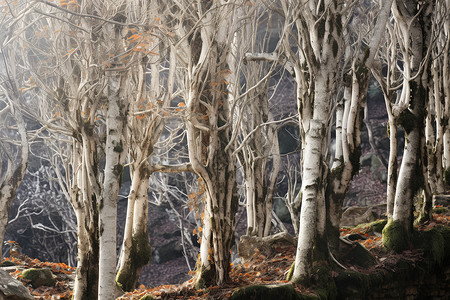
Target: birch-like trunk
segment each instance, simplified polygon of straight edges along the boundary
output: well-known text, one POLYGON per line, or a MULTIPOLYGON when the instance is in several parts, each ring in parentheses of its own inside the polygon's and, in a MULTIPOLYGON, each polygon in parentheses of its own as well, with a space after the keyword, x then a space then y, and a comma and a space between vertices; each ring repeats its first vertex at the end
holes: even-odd
POLYGON ((292 8, 290 2, 282 2, 288 21, 296 24, 297 45, 302 45, 302 50, 294 55, 288 40, 284 40, 285 46, 290 48, 284 52, 291 63, 296 62, 292 65, 297 87, 297 96, 299 112, 300 130, 302 137, 302 170, 301 205, 299 233, 294 269, 290 280, 297 282, 310 278, 314 256, 320 259, 328 255, 326 236, 326 215, 325 194, 327 169, 324 165, 325 152, 328 147, 327 133, 326 129, 329 125, 334 97, 335 86, 341 58, 342 30, 341 18, 335 18, 342 8, 342 1, 332 2, 325 1, 317 7, 311 2, 303 1, 292 8))
POLYGON ((126 154, 126 142, 124 142, 124 137, 125 123, 127 119, 127 114, 128 106, 120 90, 124 79, 120 74, 111 74, 108 81, 107 93, 108 99, 108 106, 106 114, 106 128, 105 163, 103 187, 99 204, 99 239, 100 243, 99 266, 99 281, 98 300, 105 300, 114 299, 117 294, 117 288, 115 280, 116 274, 116 241, 117 203, 119 187, 123 171, 123 165, 126 154))
POLYGON ((98 280, 99 272, 98 267, 99 255, 98 232, 98 215, 96 214, 92 215, 86 214, 86 210, 82 208, 76 208, 75 212, 77 219, 78 238, 77 240, 78 250, 76 275, 74 285, 73 298, 74 300, 97 299, 98 289, 98 280))
MULTIPOLYGON (((235 216, 238 206, 237 188, 235 179, 236 173, 236 159, 234 153, 235 148, 231 143, 233 117, 231 110, 233 99, 229 94, 228 83, 226 77, 230 68, 227 62, 228 55, 231 51, 230 46, 237 24, 234 23, 234 11, 232 3, 226 3, 211 1, 206 1, 198 5, 195 14, 195 18, 199 17, 198 28, 190 38, 190 43, 184 38, 184 25, 179 27, 179 34, 183 39, 179 46, 178 51, 183 51, 184 59, 188 60, 185 71, 184 82, 187 137, 189 152, 189 158, 193 169, 203 181, 206 192, 203 202, 203 213, 204 213, 200 254, 195 275, 195 287, 200 288, 213 285, 221 285, 229 280, 231 247, 234 242, 235 216)), ((187 63, 181 59, 179 63, 187 63)))
MULTIPOLYGON (((428 89, 428 76, 430 65, 424 46, 430 46, 431 25, 428 27, 424 24, 430 24, 434 6, 433 2, 419 5, 414 1, 396 1, 393 11, 395 19, 398 24, 397 32, 403 53, 404 77, 402 94, 399 101, 407 107, 399 116, 399 121, 406 133, 405 146, 402 162, 400 167, 394 202, 393 221, 402 226, 403 234, 391 235, 391 237, 401 237, 397 240, 392 240, 390 247, 394 244, 403 244, 400 248, 405 247, 410 238, 413 227, 413 199, 418 189, 428 184, 424 179, 423 169, 424 147, 425 109, 427 105, 428 89)), ((392 227, 388 227, 384 232, 388 235, 392 227)), ((387 235, 384 240, 389 241, 387 235)))
POLYGON ((397 123, 394 118, 390 113, 388 122, 389 134, 389 139, 390 149, 388 163, 387 189, 387 215, 388 219, 392 219, 394 208, 395 194, 398 178, 398 173, 397 150, 397 123))
POLYGON ((137 282, 142 269, 151 259, 151 251, 148 230, 148 199, 149 173, 147 163, 144 163, 136 169, 132 167, 130 171, 131 175, 131 185, 130 192, 128 196, 127 214, 125 226, 124 235, 119 261, 119 265, 116 280, 123 291, 130 291, 136 288, 137 282))
POLYGON ((322 165, 323 158, 322 153, 324 137, 325 124, 320 120, 313 119, 309 121, 309 128, 305 133, 305 142, 303 154, 305 158, 303 165, 302 190, 302 204, 301 208, 299 232, 297 249, 295 261, 295 266, 292 281, 299 281, 310 276, 313 259, 313 254, 316 236, 317 226, 317 199, 320 195, 323 186, 322 182, 323 178, 323 163, 322 165))

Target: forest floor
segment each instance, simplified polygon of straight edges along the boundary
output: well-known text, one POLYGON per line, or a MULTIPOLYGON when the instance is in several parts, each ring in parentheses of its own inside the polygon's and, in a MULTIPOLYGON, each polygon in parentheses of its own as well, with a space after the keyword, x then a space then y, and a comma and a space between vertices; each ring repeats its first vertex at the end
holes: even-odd
MULTIPOLYGON (((180 284, 168 285, 162 285, 151 288, 141 285, 135 291, 126 293, 116 300, 138 300, 149 293, 157 299, 228 299, 236 289, 245 286, 257 284, 281 284, 286 283, 286 275, 295 258, 295 247, 277 249, 277 253, 272 257, 266 257, 258 252, 251 261, 245 263, 232 266, 231 281, 227 284, 220 287, 212 287, 201 290, 192 289, 193 278, 180 284)), ((70 299, 72 292, 72 282, 75 270, 67 265, 47 262, 43 262, 20 255, 13 255, 5 259, 1 263, 10 262, 16 266, 7 267, 11 275, 20 280, 28 287, 36 299, 70 299), (29 281, 23 279, 21 275, 22 271, 29 268, 50 268, 57 280, 54 287, 41 286, 35 289, 31 286, 29 281)), ((413 261, 421 259, 420 252, 408 251, 402 254, 389 254, 383 248, 380 235, 371 231, 367 231, 367 227, 361 226, 357 227, 342 229, 341 236, 352 234, 360 244, 370 251, 377 261, 376 265, 370 269, 381 268, 385 262, 401 258, 413 261)), ((433 220, 417 228, 417 230, 424 231, 429 230, 437 225, 450 226, 450 213, 433 215, 433 220)), ((298 284, 294 284, 294 289, 303 294, 309 294, 313 291, 298 284)), ((346 267, 355 271, 366 272, 371 271, 356 266, 346 265, 346 267)))

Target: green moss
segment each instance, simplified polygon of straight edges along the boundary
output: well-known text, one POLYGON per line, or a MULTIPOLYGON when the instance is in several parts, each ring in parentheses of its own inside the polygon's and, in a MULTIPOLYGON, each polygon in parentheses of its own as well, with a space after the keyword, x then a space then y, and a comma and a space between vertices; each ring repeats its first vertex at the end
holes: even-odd
POLYGON ((33 287, 36 288, 42 286, 54 286, 55 282, 56 282, 50 269, 45 268, 41 269, 33 268, 29 268, 31 269, 24 270, 22 273, 22 278, 26 280, 30 280, 33 287))
POLYGON ((369 275, 353 271, 346 270, 339 273, 339 275, 335 278, 336 284, 339 288, 339 299, 366 299, 366 292, 370 291, 371 285, 370 277, 369 275))
POLYGON ((203 265, 200 266, 201 262, 199 257, 197 264, 197 269, 195 273, 194 285, 194 289, 199 290, 205 289, 206 287, 211 286, 215 283, 215 274, 214 270, 213 265, 206 267, 203 265))
POLYGON ((9 260, 6 260, 0 263, 0 267, 16 266, 18 264, 14 262, 9 260))
POLYGON ((318 295, 320 299, 336 299, 337 295, 337 287, 335 282, 332 276, 331 277, 332 270, 326 262, 322 261, 323 262, 317 262, 313 265, 312 272, 312 279, 311 281, 314 292, 318 295))
POLYGON ((386 225, 387 224, 387 220, 385 219, 381 219, 368 223, 360 224, 355 228, 360 228, 364 233, 368 233, 375 232, 382 233, 382 231, 386 225))
POLYGON ((431 230, 419 232, 416 233, 415 240, 415 246, 420 249, 423 249, 426 255, 432 258, 433 262, 438 265, 442 265, 444 261, 450 258, 450 228, 442 226, 434 226, 431 230))
POLYGON ((129 262, 118 271, 116 278, 116 283, 119 288, 124 291, 129 291, 133 290, 136 286, 140 269, 144 266, 149 263, 152 254, 151 249, 149 242, 148 232, 144 232, 137 235, 133 236, 132 241, 132 245, 130 251, 130 258, 129 262))
POLYGON ((289 300, 293 300, 302 299, 300 294, 299 296, 292 285, 293 284, 275 284, 271 285, 253 285, 247 286, 234 290, 230 299, 231 300, 261 299, 270 300, 272 299, 277 300, 282 299, 289 300))
POLYGON ((382 239, 383 244, 388 250, 392 250, 398 253, 410 248, 410 240, 403 225, 398 221, 394 221, 390 220, 383 229, 382 234, 383 234, 382 239))
POLYGON ((450 185, 450 169, 445 169, 444 172, 443 179, 444 177, 444 182, 446 185, 450 185))
POLYGON ((293 262, 286 276, 286 280, 288 281, 292 281, 291 280, 293 276, 295 266, 295 262, 293 262))

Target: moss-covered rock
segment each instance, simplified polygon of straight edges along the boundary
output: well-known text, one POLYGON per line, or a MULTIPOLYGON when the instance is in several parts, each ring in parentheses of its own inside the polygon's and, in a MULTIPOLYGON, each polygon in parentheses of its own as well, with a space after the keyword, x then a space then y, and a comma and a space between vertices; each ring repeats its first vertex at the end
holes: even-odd
POLYGON ((438 265, 442 265, 444 261, 450 259, 450 228, 442 226, 436 226, 431 229, 432 230, 417 232, 414 239, 415 248, 424 249, 425 255, 431 258, 433 263, 435 263, 438 265))
POLYGON ((372 233, 376 232, 381 234, 384 228, 387 224, 387 220, 385 219, 378 219, 378 220, 368 223, 358 225, 357 228, 361 228, 365 233, 372 233))
POLYGON ((301 295, 296 292, 292 284, 275 284, 271 285, 253 285, 247 286, 234 290, 229 300, 244 300, 251 299, 278 300, 283 299, 288 300, 311 299, 318 299, 318 297, 311 298, 305 298, 306 296, 301 295))
POLYGON ((6 299, 27 300, 31 300, 35 299, 31 294, 29 290, 18 280, 9 275, 9 273, 4 270, 0 270, 0 299, 6 299))
POLYGON ((383 229, 382 234, 383 234, 382 239, 383 244, 388 250, 392 250, 399 253, 410 248, 410 239, 405 229, 402 224, 398 221, 394 221, 390 220, 383 229))
POLYGON ((16 266, 18 264, 10 260, 5 260, 0 263, 0 267, 16 266))
POLYGON ((35 268, 31 268, 31 269, 24 270, 22 273, 22 278, 26 280, 29 280, 34 288, 37 288, 41 286, 54 286, 55 282, 56 282, 50 269, 46 268, 40 269, 35 268))

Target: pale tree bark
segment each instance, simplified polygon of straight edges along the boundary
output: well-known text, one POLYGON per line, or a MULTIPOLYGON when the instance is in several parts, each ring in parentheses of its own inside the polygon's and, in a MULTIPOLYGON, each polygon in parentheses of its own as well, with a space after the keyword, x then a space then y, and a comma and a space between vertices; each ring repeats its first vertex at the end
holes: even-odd
MULTIPOLYGON (((227 56, 231 52, 230 45, 237 25, 233 14, 239 1, 194 1, 195 9, 189 17, 196 21, 198 27, 190 28, 184 25, 178 27, 177 35, 183 38, 178 45, 180 64, 186 63, 186 73, 182 74, 184 83, 183 87, 186 104, 186 116, 187 138, 189 150, 189 158, 193 169, 202 180, 206 192, 204 197, 202 234, 200 254, 195 277, 195 286, 199 288, 205 286, 220 285, 229 280, 230 262, 230 250, 234 240, 234 218, 238 205, 238 199, 236 190, 235 171, 236 159, 233 153, 235 147, 231 145, 227 147, 231 139, 233 121, 231 111, 231 107, 233 99, 228 92, 227 82, 225 77, 230 69, 227 62, 227 56), (188 30, 192 33, 187 36, 184 30, 188 30)), ((177 4, 179 9, 183 10, 192 5, 181 1, 177 4)), ((186 20, 180 19, 180 25, 186 20)))
MULTIPOLYGON (((287 24, 296 24, 296 34, 286 32, 285 36, 295 36, 296 45, 301 45, 302 51, 294 52, 286 39, 284 43, 283 52, 292 65, 297 87, 297 95, 299 111, 300 129, 302 137, 302 169, 301 208, 298 244, 292 280, 297 282, 310 277, 314 255, 321 255, 328 252, 324 246, 325 232, 325 206, 326 168, 323 163, 325 150, 327 148, 326 129, 329 125, 332 109, 334 85, 336 80, 342 51, 341 49, 343 25, 340 17, 343 3, 323 1, 316 7, 315 3, 304 1, 295 4, 288 1, 281 1, 287 24)), ((289 26, 286 30, 293 30, 289 26)))
POLYGON ((446 171, 444 166, 447 162, 444 153, 444 137, 448 127, 448 118, 450 114, 449 93, 449 68, 448 64, 450 48, 449 34, 450 30, 450 19, 448 15, 450 8, 450 4, 443 1, 438 1, 435 10, 435 20, 434 25, 436 28, 435 32, 437 33, 432 53, 433 57, 430 80, 430 99, 426 125, 426 140, 428 159, 427 173, 432 194, 441 194, 445 192, 444 179, 446 171))
POLYGON ((0 29, 3 33, 0 36, 0 144, 0 255, 2 257, 2 250, 6 228, 8 223, 9 209, 15 198, 16 192, 20 185, 26 172, 29 158, 29 140, 27 134, 26 124, 23 118, 21 106, 26 103, 24 101, 29 89, 25 89, 25 84, 29 79, 25 76, 30 75, 23 72, 17 67, 24 62, 13 54, 17 51, 10 42, 14 37, 13 33, 15 29, 19 29, 20 25, 16 23, 16 19, 19 12, 17 7, 12 7, 5 9, 5 13, 0 22, 0 29))
POLYGON ((343 98, 336 108, 336 150, 329 174, 327 188, 325 197, 327 201, 327 216, 328 224, 327 233, 331 249, 337 250, 338 246, 341 214, 344 199, 353 176, 358 173, 360 167, 361 145, 361 136, 366 100, 370 77, 370 71, 383 36, 390 12, 392 0, 381 1, 380 7, 371 7, 372 10, 378 10, 376 25, 372 27, 373 19, 369 17, 365 20, 364 16, 371 16, 362 9, 354 11, 360 16, 347 27, 349 38, 357 41, 353 47, 346 45, 346 60, 351 66, 351 70, 344 77, 344 94, 343 98), (368 41, 364 40, 368 35, 372 38, 368 41), (365 26, 364 21, 371 25, 365 26))
POLYGON ((24 19, 24 26, 28 26, 37 35, 26 35, 22 31, 25 43, 17 46, 23 49, 24 65, 33 76, 33 84, 40 88, 36 92, 42 99, 40 116, 36 117, 54 137, 70 145, 69 152, 61 155, 61 159, 71 161, 67 164, 66 175, 70 192, 70 199, 77 215, 79 234, 78 267, 73 299, 113 299, 115 295, 116 236, 115 229, 117 192, 126 152, 125 125, 127 118, 129 91, 125 89, 127 70, 134 63, 127 57, 136 48, 140 50, 143 46, 128 49, 130 43, 140 39, 137 35, 126 35, 131 30, 133 19, 128 23, 123 3, 82 1, 77 4, 68 4, 40 1, 32 18, 24 19), (98 287, 99 273, 103 280, 98 287), (105 165, 103 169, 101 158, 105 159, 105 165), (49 69, 57 71, 49 73, 49 69))
POLYGON ((107 132, 105 148, 105 163, 103 187, 99 204, 99 246, 100 250, 99 263, 99 299, 113 299, 116 295, 115 273, 116 267, 116 245, 117 231, 116 227, 117 219, 117 199, 119 190, 119 186, 123 172, 124 164, 127 151, 126 150, 125 134, 128 109, 128 102, 121 92, 121 88, 124 84, 125 78, 120 74, 110 75, 106 94, 108 98, 108 108, 106 114, 106 128, 107 132))
POLYGON ((402 92, 396 105, 393 109, 394 116, 398 117, 399 122, 404 129, 406 134, 405 146, 402 161, 399 172, 395 195, 392 221, 383 232, 383 240, 388 248, 402 250, 408 247, 413 227, 413 198, 420 187, 427 191, 423 165, 425 140, 424 132, 425 122, 425 108, 428 102, 428 77, 430 65, 429 57, 431 44, 431 26, 423 26, 432 24, 432 17, 434 9, 434 3, 425 3, 417 5, 415 1, 396 1, 393 6, 393 12, 396 23, 396 32, 403 57, 403 77, 402 92), (401 230, 401 234, 391 234, 395 230, 401 230))
MULTIPOLYGON (((174 50, 167 42, 155 36, 149 37, 148 54, 138 52, 132 55, 138 55, 136 66, 132 68, 128 78, 128 88, 131 94, 135 93, 128 120, 129 131, 132 133, 128 137, 130 164, 131 187, 128 199, 126 221, 116 280, 119 286, 125 291, 133 290, 136 286, 141 270, 151 260, 151 251, 148 230, 148 192, 150 175, 157 170, 151 160, 155 146, 164 128, 166 115, 175 116, 181 109, 170 108, 170 102, 173 98, 175 68, 176 59, 174 50), (161 70, 165 55, 163 51, 165 47, 171 49, 166 51, 169 64, 167 76, 161 76, 161 70), (150 84, 146 83, 145 74, 148 70, 150 74, 150 84), (148 55, 148 60, 145 65, 144 55, 148 55)), ((158 10, 157 1, 153 1, 144 6, 138 8, 148 16, 148 23, 155 22, 155 26, 161 26, 164 21, 164 12, 158 10)))
POLYGON ((450 4, 448 0, 444 1, 446 2, 442 2, 442 6, 447 14, 444 14, 445 18, 443 23, 443 29, 444 37, 448 37, 444 41, 442 56, 442 90, 444 99, 444 111, 448 113, 445 115, 443 124, 445 127, 443 134, 443 159, 444 179, 446 184, 448 185, 450 181, 450 127, 448 123, 448 120, 450 108, 450 60, 449 56, 450 48, 450 39, 448 38, 450 34, 450 18, 448 13, 450 10, 450 4))
MULTIPOLYGON (((269 110, 270 103, 268 85, 269 76, 272 71, 267 63, 255 62, 247 58, 245 66, 241 66, 242 71, 232 67, 236 62, 229 62, 231 72, 230 77, 234 76, 231 87, 239 86, 239 78, 235 76, 241 72, 246 79, 245 90, 233 89, 236 107, 239 112, 233 135, 238 135, 235 131, 239 131, 239 144, 236 150, 239 163, 242 168, 245 191, 247 222, 247 234, 262 237, 270 235, 272 220, 272 206, 273 196, 281 162, 278 141, 278 126, 269 110)), ((274 26, 271 15, 263 12, 265 8, 261 6, 239 33, 233 42, 233 48, 239 52, 231 56, 236 60, 235 56, 242 58, 248 52, 265 52, 269 48, 270 32, 274 26), (265 32, 264 39, 259 39, 260 31, 265 32)))
POLYGON ((390 149, 388 161, 387 188, 387 215, 388 219, 392 219, 394 207, 394 202, 398 176, 398 155, 397 144, 398 146, 397 136, 399 121, 394 109, 397 98, 396 86, 401 79, 401 75, 397 67, 397 58, 398 52, 397 41, 397 37, 394 31, 394 26, 390 23, 386 23, 385 40, 382 47, 383 51, 379 54, 379 58, 382 63, 372 66, 372 73, 376 79, 383 93, 388 119, 387 130, 389 139, 390 149), (382 70, 382 65, 385 65, 386 72, 386 76, 383 75, 382 70))

